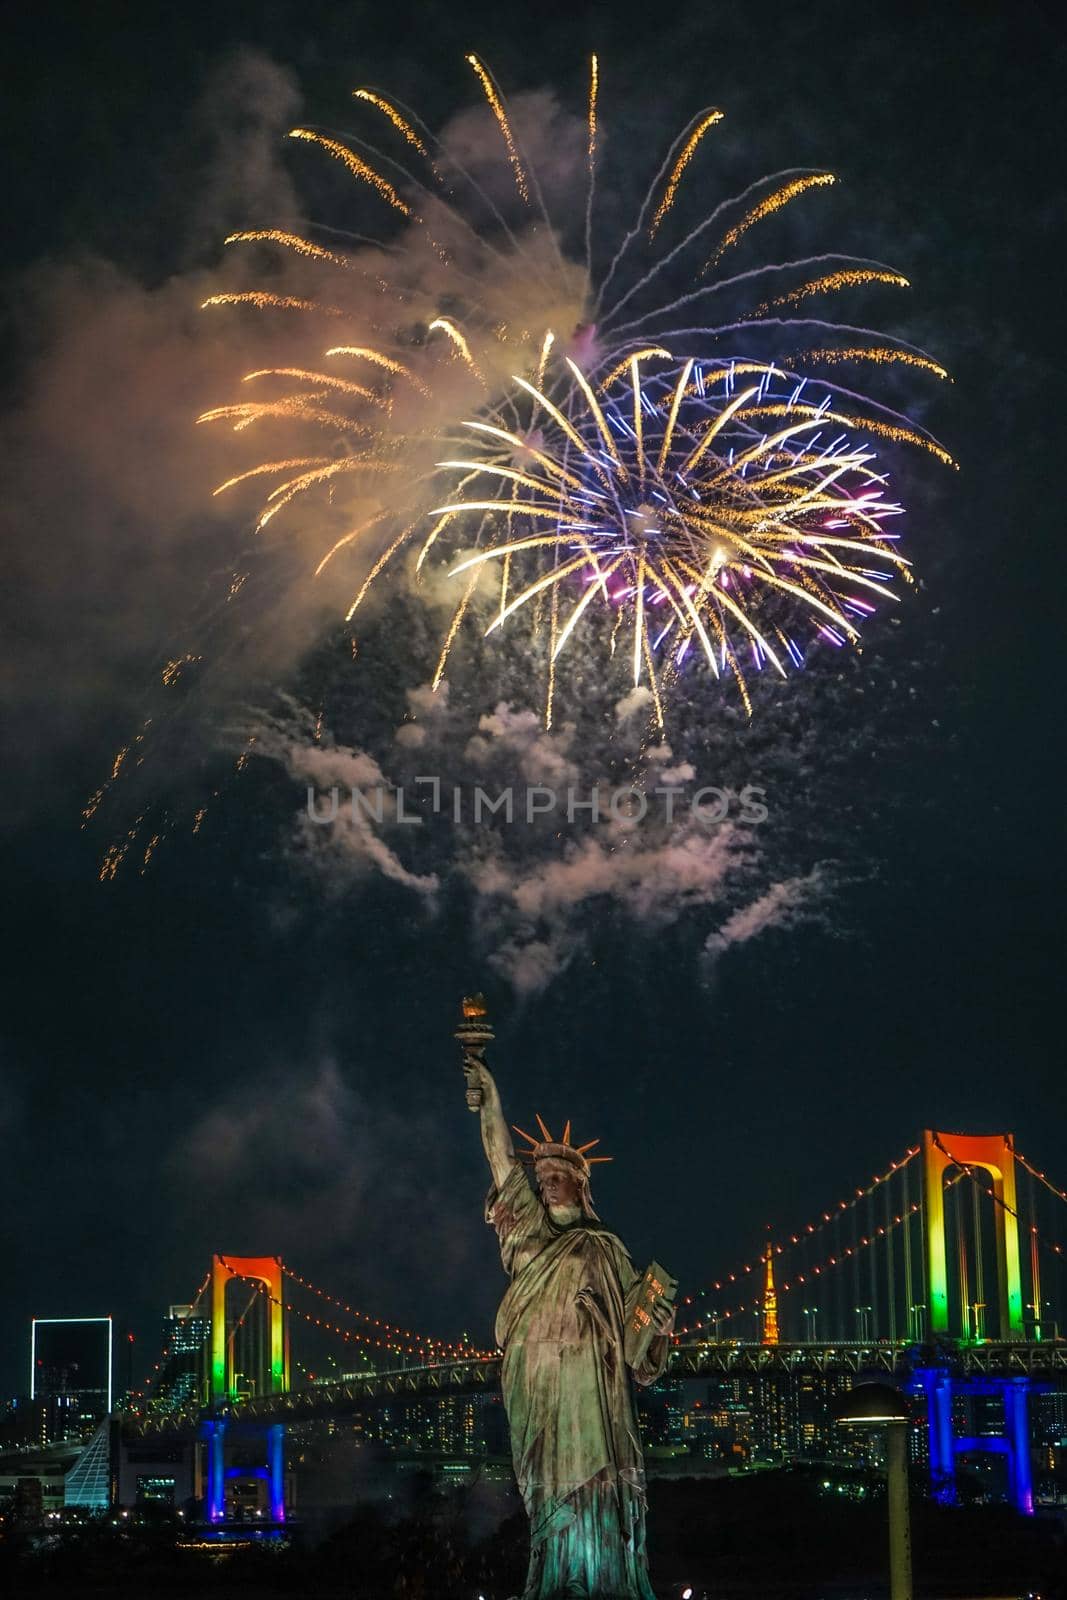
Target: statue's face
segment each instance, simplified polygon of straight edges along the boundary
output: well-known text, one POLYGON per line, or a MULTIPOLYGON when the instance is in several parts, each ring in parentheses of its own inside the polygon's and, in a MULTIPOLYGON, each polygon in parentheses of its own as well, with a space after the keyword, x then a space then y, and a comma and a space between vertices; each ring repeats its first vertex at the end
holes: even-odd
POLYGON ((549 1160, 536 1163, 536 1176, 542 1199, 545 1205, 551 1208, 578 1206, 580 1202, 580 1186, 578 1177, 573 1168, 566 1162, 549 1160))

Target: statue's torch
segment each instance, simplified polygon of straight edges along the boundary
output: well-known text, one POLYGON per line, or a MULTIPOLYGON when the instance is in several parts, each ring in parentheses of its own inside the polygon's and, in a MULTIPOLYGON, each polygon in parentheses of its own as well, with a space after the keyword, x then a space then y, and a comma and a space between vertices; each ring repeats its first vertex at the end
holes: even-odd
MULTIPOLYGON (((495 1036, 488 1019, 486 1002, 483 995, 479 994, 463 998, 461 1022, 453 1035, 462 1046, 464 1070, 469 1066, 485 1067, 484 1053, 487 1046, 495 1036)), ((477 1112, 479 1107, 472 1103, 470 1109, 477 1112)))

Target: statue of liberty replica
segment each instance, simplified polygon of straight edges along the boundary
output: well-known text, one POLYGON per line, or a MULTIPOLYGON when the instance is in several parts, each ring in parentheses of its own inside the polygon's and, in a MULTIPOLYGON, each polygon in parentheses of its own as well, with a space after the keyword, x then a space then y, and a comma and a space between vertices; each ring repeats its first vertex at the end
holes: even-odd
POLYGON ((573 1146, 569 1121, 557 1140, 538 1116, 540 1139, 515 1128, 528 1143, 533 1184, 517 1159, 495 1082, 484 1061, 484 1047, 492 1037, 481 998, 464 1001, 464 1021, 456 1035, 463 1046, 467 1105, 480 1114, 482 1140, 494 1183, 486 1202, 486 1219, 496 1230, 504 1268, 510 1280, 496 1319, 496 1339, 503 1352, 502 1387, 511 1436, 514 1467, 530 1523, 531 1553, 524 1600, 653 1600, 646 1559, 644 1471, 631 1383, 650 1384, 662 1373, 667 1359, 676 1285, 655 1262, 643 1276, 636 1271, 622 1242, 599 1222, 590 1195, 590 1165, 607 1158, 587 1155, 599 1141, 573 1146))

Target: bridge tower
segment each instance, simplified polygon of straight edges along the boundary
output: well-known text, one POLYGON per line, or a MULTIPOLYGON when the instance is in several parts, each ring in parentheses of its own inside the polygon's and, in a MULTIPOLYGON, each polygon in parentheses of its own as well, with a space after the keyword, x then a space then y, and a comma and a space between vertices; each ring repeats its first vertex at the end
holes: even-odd
MULTIPOLYGON (((1000 1338, 1004 1342, 1024 1341, 1024 1332, 1014 1148, 1012 1134, 978 1136, 923 1130, 923 1204, 930 1334, 944 1338, 950 1336, 944 1182, 948 1168, 981 1168, 992 1175, 1000 1338)), ((960 1379, 946 1367, 916 1368, 914 1385, 926 1398, 930 1465, 937 1499, 950 1503, 956 1499, 956 1457, 969 1450, 995 1451, 1007 1457, 1010 1498, 1020 1512, 1033 1514, 1033 1502, 1028 1415, 1028 1380, 1020 1377, 960 1379), (998 1437, 956 1437, 953 1420, 953 1401, 956 1396, 982 1397, 995 1396, 1003 1402, 1003 1434, 998 1437)), ((961 1327, 957 1336, 967 1337, 968 1329, 961 1327)))
POLYGON ((923 1185, 929 1324, 931 1335, 950 1335, 944 1193, 944 1176, 948 1167, 979 1167, 992 1175, 993 1185, 1000 1333, 1002 1341, 1023 1341, 1024 1331, 1014 1147, 1011 1134, 978 1136, 923 1130, 923 1185))
POLYGON ((233 1257, 216 1254, 212 1262, 212 1309, 210 1397, 212 1404, 217 1405, 225 1398, 237 1398, 236 1379, 228 1337, 226 1318, 226 1291, 229 1283, 237 1279, 262 1283, 265 1289, 269 1315, 269 1360, 261 1373, 257 1373, 257 1393, 283 1392, 289 1389, 289 1355, 284 1318, 283 1269, 280 1257, 233 1257))
MULTIPOLYGON (((284 1316, 283 1271, 280 1257, 235 1257, 216 1254, 212 1261, 212 1302, 210 1404, 217 1411, 204 1424, 207 1449, 207 1520, 220 1522, 225 1514, 225 1451, 226 1419, 216 1413, 228 1400, 237 1399, 237 1375, 234 1369, 233 1344, 227 1325, 226 1292, 230 1281, 249 1281, 263 1285, 268 1313, 269 1352, 256 1376, 257 1394, 285 1392, 289 1387, 289 1348, 284 1316)), ((275 1423, 267 1429, 267 1463, 261 1474, 266 1479, 271 1519, 276 1522, 284 1521, 284 1426, 275 1423)))

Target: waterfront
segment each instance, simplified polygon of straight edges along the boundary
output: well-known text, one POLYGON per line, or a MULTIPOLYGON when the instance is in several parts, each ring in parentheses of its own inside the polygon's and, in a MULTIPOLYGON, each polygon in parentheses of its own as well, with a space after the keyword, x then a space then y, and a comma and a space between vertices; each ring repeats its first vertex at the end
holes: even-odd
MULTIPOLYGON (((168 1518, 119 1529, 111 1518, 16 1548, 0 1543, 0 1587, 14 1596, 64 1596, 66 1600, 163 1594, 179 1600, 246 1594, 311 1595, 327 1600, 505 1600, 520 1587, 526 1556, 525 1521, 517 1510, 485 1528, 486 1506, 474 1507, 468 1492, 434 1490, 429 1476, 409 1483, 406 1504, 394 1513, 372 1506, 273 1538, 257 1539, 245 1530, 219 1545, 192 1531, 179 1537, 168 1518)), ((650 1549, 658 1597, 679 1600, 685 1589, 720 1600, 873 1600, 885 1594, 884 1500, 827 1496, 815 1469, 778 1469, 729 1479, 653 1481, 650 1487, 650 1549)), ((1007 1507, 945 1508, 915 1500, 912 1508, 919 1597, 1063 1596, 1067 1562, 1062 1521, 1020 1518, 1007 1507)))

